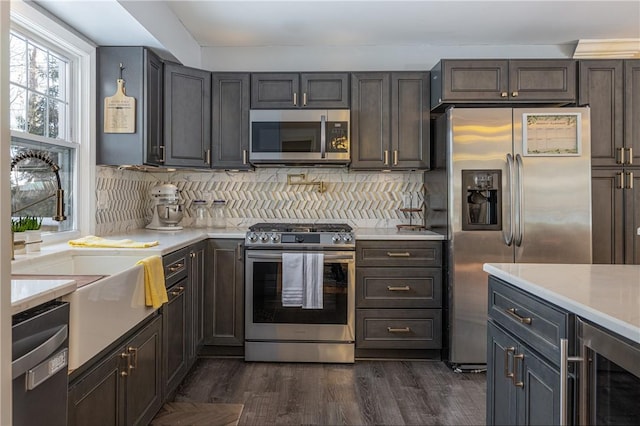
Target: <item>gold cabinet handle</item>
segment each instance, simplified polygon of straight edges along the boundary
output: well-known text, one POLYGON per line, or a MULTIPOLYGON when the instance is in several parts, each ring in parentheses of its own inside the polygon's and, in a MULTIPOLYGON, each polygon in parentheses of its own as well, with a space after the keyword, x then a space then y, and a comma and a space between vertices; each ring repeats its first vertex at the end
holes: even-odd
POLYGON ((618 178, 618 184, 616 188, 619 189, 624 189, 624 177, 622 172, 618 172, 620 173, 616 173, 616 174, 618 178))
POLYGON ((508 93, 506 92, 501 92, 500 95, 502 98, 506 98, 508 97, 508 93))
POLYGON ((190 252, 189 255, 190 258, 192 259, 196 257, 196 253, 194 252, 190 252))
POLYGON ((184 267, 184 263, 175 263, 177 264, 170 265, 168 268, 170 272, 175 272, 180 270, 184 267))
POLYGON ((626 175, 628 180, 627 189, 633 189, 633 172, 627 172, 626 175))
POLYGON ((297 106, 297 92, 294 92, 293 95, 293 105, 296 106, 297 106))
POLYGON ((509 353, 511 353, 515 354, 515 347, 507 347, 509 348, 504 348, 504 373, 506 378, 511 379, 513 378, 514 374, 513 372, 510 372, 509 367, 509 353))
POLYGON ((625 162, 625 148, 619 147, 621 148, 617 148, 616 164, 624 164, 625 162))
POLYGON ((243 151, 243 165, 247 165, 248 163, 248 152, 245 148, 243 151))
POLYGON ((398 165, 398 150, 394 150, 393 153, 393 165, 396 166, 398 165))
POLYGON ((406 285, 404 286, 387 286, 388 291, 410 291, 410 286, 406 285))
POLYGON ((303 92, 303 106, 307 106, 307 93, 305 92, 303 92))
POLYGON ((509 308, 505 310, 505 312, 517 320, 521 323, 526 324, 528 325, 532 323, 532 318, 530 317, 523 317, 518 314, 517 313, 515 308, 509 308))
POLYGON ((514 386, 522 388, 524 387, 524 385, 523 381, 519 381, 516 379, 517 365, 517 361, 519 360, 523 361, 524 359, 524 354, 514 354, 513 357, 514 361, 513 365, 514 365, 513 375, 512 377, 514 386))
POLYGON ((411 331, 410 327, 395 328, 391 327, 387 327, 388 332, 391 333, 407 333, 411 332, 411 331))
POLYGON ((390 257, 409 257, 412 255, 408 252, 387 252, 387 256, 390 257))
POLYGON ((211 165, 211 150, 209 149, 207 149, 205 153, 206 154, 205 163, 209 165, 211 165))
POLYGON ((185 288, 184 286, 180 286, 176 288, 178 289, 176 290, 172 290, 170 293, 172 296, 177 297, 181 295, 185 290, 185 288))
POLYGON ((383 155, 383 164, 386 165, 384 166, 389 165, 389 154, 388 150, 384 150, 383 155))
POLYGON ((120 358, 122 359, 126 359, 127 361, 126 370, 121 371, 120 374, 121 377, 126 377, 128 376, 131 369, 131 365, 130 360, 131 355, 129 352, 125 351, 120 354, 120 358))
POLYGON ((513 91, 511 95, 513 97, 518 97, 519 93, 517 91, 513 91))
POLYGON ((630 148, 627 148, 628 152, 628 160, 627 164, 631 165, 632 163, 633 165, 633 152, 632 147, 628 147, 630 148))
MULTIPOLYGON (((137 368, 138 366, 138 348, 132 347, 127 347, 127 352, 131 354, 133 359, 133 363, 131 364, 130 362, 129 367, 129 371, 130 371, 137 368)), ((131 360, 131 357, 128 359, 131 360)))

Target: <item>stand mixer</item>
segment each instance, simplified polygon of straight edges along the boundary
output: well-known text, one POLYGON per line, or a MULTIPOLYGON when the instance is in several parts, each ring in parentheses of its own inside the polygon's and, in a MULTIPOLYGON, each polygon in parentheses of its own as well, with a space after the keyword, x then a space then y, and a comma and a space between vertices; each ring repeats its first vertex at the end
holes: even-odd
POLYGON ((179 194, 180 190, 175 185, 169 184, 163 184, 152 187, 150 193, 154 202, 153 209, 153 214, 152 221, 146 227, 147 229, 173 231, 184 229, 178 225, 183 216, 183 209, 180 203, 179 194))

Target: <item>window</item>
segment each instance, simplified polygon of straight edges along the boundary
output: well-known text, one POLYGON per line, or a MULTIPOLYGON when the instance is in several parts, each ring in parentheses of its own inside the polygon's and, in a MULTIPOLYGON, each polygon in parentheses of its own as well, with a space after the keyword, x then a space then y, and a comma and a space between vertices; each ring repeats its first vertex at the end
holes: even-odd
POLYGON ((43 218, 43 231, 56 232, 76 229, 74 192, 78 144, 72 141, 73 130, 71 117, 73 93, 71 87, 73 66, 67 55, 48 46, 46 41, 41 41, 14 30, 10 34, 10 124, 12 132, 11 147, 12 166, 11 179, 11 203, 12 217, 35 216, 43 218), (57 189, 63 189, 63 200, 65 220, 55 221, 57 202, 57 189))

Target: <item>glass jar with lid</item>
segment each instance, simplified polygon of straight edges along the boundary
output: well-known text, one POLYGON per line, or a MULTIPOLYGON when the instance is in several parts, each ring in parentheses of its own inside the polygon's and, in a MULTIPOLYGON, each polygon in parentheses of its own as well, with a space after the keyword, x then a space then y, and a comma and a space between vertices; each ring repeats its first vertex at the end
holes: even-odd
POLYGON ((192 203, 193 210, 194 222, 193 226, 197 228, 203 228, 207 226, 208 217, 207 210, 207 202, 204 200, 194 200, 192 203))
POLYGON ((213 200, 211 210, 211 219, 210 226, 214 228, 226 228, 226 216, 225 212, 226 208, 226 200, 213 200))

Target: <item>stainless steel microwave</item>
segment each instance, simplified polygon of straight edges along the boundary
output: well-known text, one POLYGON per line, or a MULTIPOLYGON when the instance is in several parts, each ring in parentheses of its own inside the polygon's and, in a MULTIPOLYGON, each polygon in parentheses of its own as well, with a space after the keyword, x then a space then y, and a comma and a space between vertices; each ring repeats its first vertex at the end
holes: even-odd
POLYGON ((282 164, 291 165, 347 165, 350 161, 350 110, 250 110, 250 151, 249 158, 251 163, 258 166, 282 164))

